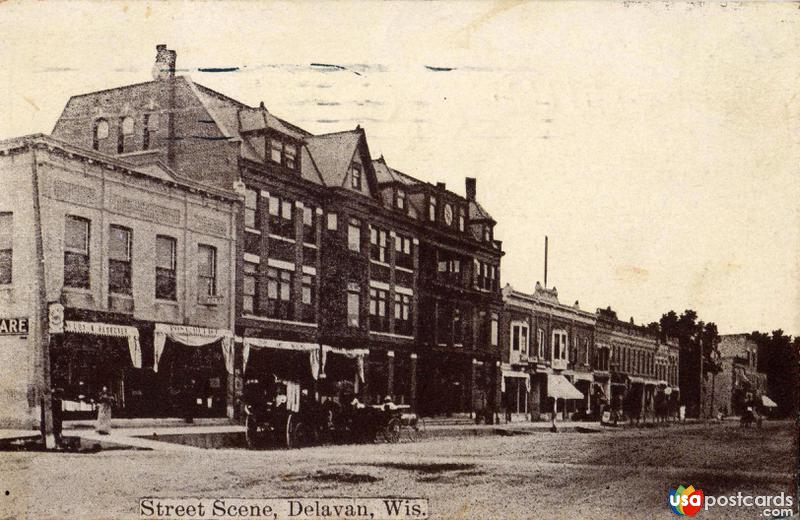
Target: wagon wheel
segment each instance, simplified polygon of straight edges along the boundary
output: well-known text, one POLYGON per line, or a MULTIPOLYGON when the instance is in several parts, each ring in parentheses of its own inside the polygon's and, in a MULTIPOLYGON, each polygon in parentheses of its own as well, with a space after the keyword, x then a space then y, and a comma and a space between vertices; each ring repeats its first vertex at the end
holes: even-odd
POLYGON ((248 448, 253 449, 257 448, 261 446, 261 440, 258 430, 258 426, 257 422, 253 416, 248 415, 246 418, 246 429, 245 433, 246 437, 246 441, 248 448))
POLYGON ((290 449, 299 448, 308 445, 309 441, 309 433, 308 428, 300 419, 296 414, 289 414, 287 418, 285 439, 286 447, 290 449))
POLYGON ((401 429, 402 427, 400 419, 396 417, 392 417, 386 424, 383 429, 383 437, 386 442, 391 443, 395 443, 399 442, 401 429))

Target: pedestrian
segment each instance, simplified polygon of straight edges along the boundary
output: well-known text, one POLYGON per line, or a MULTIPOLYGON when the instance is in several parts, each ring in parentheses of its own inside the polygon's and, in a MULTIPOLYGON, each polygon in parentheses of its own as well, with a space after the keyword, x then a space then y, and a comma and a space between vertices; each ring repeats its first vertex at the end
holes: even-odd
POLYGON ((100 394, 97 399, 98 405, 96 430, 98 434, 106 435, 110 434, 112 413, 112 405, 114 401, 114 397, 109 391, 107 386, 103 386, 100 394))

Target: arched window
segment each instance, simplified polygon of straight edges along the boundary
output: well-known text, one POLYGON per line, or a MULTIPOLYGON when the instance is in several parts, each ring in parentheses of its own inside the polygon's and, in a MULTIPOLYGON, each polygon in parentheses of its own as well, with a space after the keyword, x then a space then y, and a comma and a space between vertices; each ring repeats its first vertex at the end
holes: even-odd
POLYGON ((108 122, 104 119, 99 119, 94 122, 93 129, 93 150, 99 150, 99 145, 101 140, 107 139, 109 135, 109 126, 108 122))
POLYGON ((134 122, 133 118, 129 116, 124 116, 119 122, 119 126, 117 148, 117 153, 125 153, 125 137, 133 134, 134 130, 134 122))

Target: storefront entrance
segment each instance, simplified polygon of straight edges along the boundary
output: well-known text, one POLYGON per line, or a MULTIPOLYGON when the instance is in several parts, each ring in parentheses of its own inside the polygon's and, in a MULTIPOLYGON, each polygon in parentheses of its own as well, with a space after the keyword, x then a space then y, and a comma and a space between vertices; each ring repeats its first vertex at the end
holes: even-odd
POLYGON ((226 417, 226 391, 228 384, 226 368, 219 341, 203 346, 189 346, 167 339, 159 364, 157 382, 162 397, 159 415, 178 417, 226 417))

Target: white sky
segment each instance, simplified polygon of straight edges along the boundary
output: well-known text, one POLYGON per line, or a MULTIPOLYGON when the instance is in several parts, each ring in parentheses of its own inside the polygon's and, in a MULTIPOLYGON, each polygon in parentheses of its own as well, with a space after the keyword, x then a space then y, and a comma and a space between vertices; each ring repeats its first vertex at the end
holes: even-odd
POLYGON ((16 3, 0 4, 0 138, 51 130, 69 95, 149 80, 157 42, 178 50, 178 65, 196 81, 253 105, 262 100, 272 112, 316 133, 364 126, 374 157, 383 154, 392 166, 429 182, 442 181, 461 194, 465 175, 478 178, 478 198, 498 221, 497 236, 504 241, 503 281, 528 292, 543 275, 543 236, 550 235, 550 284, 558 287, 562 302, 580 301, 584 310, 611 305, 623 319, 657 320, 664 311, 694 308, 703 320, 716 322, 723 333, 780 328, 800 334, 800 224, 798 175, 800 130, 800 11, 797 4, 622 5, 608 2, 496 3, 203 3, 16 3), (236 73, 203 73, 198 67, 241 67, 236 73), (313 63, 340 64, 350 69, 338 72, 309 66, 313 63), (424 66, 455 68, 448 72, 431 71, 424 66))

